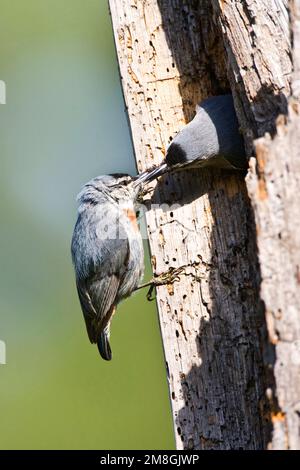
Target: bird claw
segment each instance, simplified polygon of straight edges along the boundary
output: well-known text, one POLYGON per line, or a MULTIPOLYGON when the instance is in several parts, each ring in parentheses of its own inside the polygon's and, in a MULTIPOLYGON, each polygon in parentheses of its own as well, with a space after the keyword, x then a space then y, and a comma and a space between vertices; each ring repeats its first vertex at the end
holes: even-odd
POLYGON ((146 297, 148 301, 152 301, 155 300, 155 296, 152 296, 155 285, 153 284, 152 284, 149 289, 146 295, 146 297))
POLYGON ((152 296, 154 288, 157 286, 172 284, 177 281, 181 281, 179 276, 184 269, 183 267, 175 268, 170 267, 168 271, 161 274, 153 278, 152 279, 151 281, 146 284, 139 287, 140 288, 148 286, 150 286, 150 287, 146 296, 147 300, 149 301, 153 301, 156 297, 152 296))

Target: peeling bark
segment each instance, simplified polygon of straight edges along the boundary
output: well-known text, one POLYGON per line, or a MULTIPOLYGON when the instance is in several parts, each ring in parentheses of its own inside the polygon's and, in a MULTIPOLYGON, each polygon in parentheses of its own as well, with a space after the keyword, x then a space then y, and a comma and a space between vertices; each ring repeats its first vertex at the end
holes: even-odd
POLYGON ((300 141, 299 137, 300 123, 299 114, 290 105, 288 121, 283 118, 277 122, 277 135, 273 141, 269 135, 256 141, 257 163, 258 177, 250 180, 249 189, 255 210, 260 263, 262 276, 261 295, 264 301, 270 342, 275 345, 276 356, 275 373, 278 404, 280 411, 272 414, 274 429, 272 441, 270 447, 274 449, 300 449, 300 281, 300 237, 298 229, 300 200, 299 196, 300 178, 300 141))

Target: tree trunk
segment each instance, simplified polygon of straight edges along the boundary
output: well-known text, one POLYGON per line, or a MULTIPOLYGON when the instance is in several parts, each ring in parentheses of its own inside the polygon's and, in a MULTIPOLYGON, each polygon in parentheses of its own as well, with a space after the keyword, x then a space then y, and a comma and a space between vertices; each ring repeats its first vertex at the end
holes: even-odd
POLYGON ((252 159, 247 184, 255 215, 259 259, 262 278, 260 292, 264 303, 270 343, 275 346, 275 368, 276 390, 266 390, 272 409, 273 436, 269 447, 275 449, 300 449, 300 303, 300 238, 298 230, 299 211, 300 159, 299 109, 295 98, 299 98, 300 44, 299 22, 300 2, 296 0, 290 2, 290 15, 293 19, 294 73, 292 84, 295 96, 289 100, 292 68, 289 27, 288 1, 248 0, 239 5, 234 2, 214 1, 214 8, 220 23, 227 53, 230 82, 235 96, 239 118, 250 149, 253 137, 265 136, 254 141, 257 160, 252 159))
MULTIPOLYGON (((158 204, 146 214, 154 275, 159 275, 170 268, 184 267, 178 282, 157 288, 157 299, 174 422, 177 449, 260 449, 265 447, 269 438, 269 417, 265 395, 266 388, 263 352, 266 331, 264 315, 259 296, 260 275, 258 265, 255 240, 255 226, 243 175, 237 173, 193 170, 164 178, 154 189, 151 204, 158 204)), ((161 161, 172 136, 193 117, 196 103, 208 96, 226 92, 230 89, 227 77, 222 36, 215 24, 210 1, 146 0, 110 0, 110 5, 123 89, 130 122, 137 165, 140 171, 161 161)))

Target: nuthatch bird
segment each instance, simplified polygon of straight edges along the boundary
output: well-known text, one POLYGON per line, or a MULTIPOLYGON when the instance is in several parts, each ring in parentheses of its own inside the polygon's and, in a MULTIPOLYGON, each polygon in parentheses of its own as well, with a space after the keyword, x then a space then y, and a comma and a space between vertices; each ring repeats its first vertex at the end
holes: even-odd
POLYGON ((143 275, 144 265, 144 258, 142 238, 137 223, 135 208, 135 202, 138 196, 140 183, 130 176, 121 174, 114 174, 96 177, 86 184, 77 197, 79 203, 78 216, 73 235, 71 250, 75 269, 77 289, 84 317, 89 338, 92 343, 97 343, 100 354, 104 360, 111 360, 112 356, 109 340, 111 319, 119 302, 130 295, 137 287, 143 275))
POLYGON ((247 169, 247 163, 244 145, 242 137, 239 131, 239 126, 234 107, 232 95, 227 94, 208 98, 201 102, 196 108, 196 114, 192 121, 188 124, 177 134, 168 147, 165 160, 160 166, 153 169, 147 170, 139 175, 139 181, 143 182, 148 182, 172 170, 187 168, 197 168, 207 166, 212 166, 220 168, 235 169, 247 169))

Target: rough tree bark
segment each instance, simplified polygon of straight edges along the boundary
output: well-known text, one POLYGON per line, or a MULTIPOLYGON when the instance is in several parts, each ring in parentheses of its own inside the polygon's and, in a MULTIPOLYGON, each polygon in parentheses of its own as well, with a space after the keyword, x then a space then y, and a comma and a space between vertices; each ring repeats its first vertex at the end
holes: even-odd
POLYGON ((229 77, 236 101, 236 106, 249 149, 253 138, 263 136, 254 142, 257 160, 252 159, 247 184, 255 216, 261 275, 261 296, 264 304, 270 342, 275 348, 275 389, 267 391, 272 410, 273 435, 269 447, 275 449, 300 449, 300 277, 299 273, 300 259, 300 238, 298 229, 299 211, 300 157, 300 127, 298 102, 299 96, 300 49, 299 25, 300 0, 294 0, 289 3, 285 0, 248 0, 240 4, 215 0, 214 6, 222 31, 228 59, 229 77), (291 92, 291 74, 292 64, 288 7, 292 18, 294 73, 292 82, 293 96, 289 99, 291 92))
MULTIPOLYGON (((269 414, 265 395, 266 383, 263 352, 266 331, 265 320, 259 297, 260 276, 255 243, 255 226, 243 175, 205 170, 182 173, 165 178, 156 186, 151 203, 160 205, 146 214, 154 275, 166 272, 169 268, 183 267, 179 282, 157 288, 157 302, 166 361, 177 448, 202 449, 258 449, 266 447, 269 437, 269 414)), ((110 0, 110 5, 124 95, 129 117, 138 169, 142 170, 160 161, 171 138, 193 116, 196 103, 208 96, 230 91, 226 68, 222 35, 216 26, 210 1, 179 0, 110 0)))

